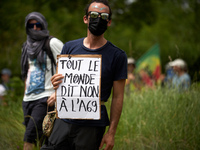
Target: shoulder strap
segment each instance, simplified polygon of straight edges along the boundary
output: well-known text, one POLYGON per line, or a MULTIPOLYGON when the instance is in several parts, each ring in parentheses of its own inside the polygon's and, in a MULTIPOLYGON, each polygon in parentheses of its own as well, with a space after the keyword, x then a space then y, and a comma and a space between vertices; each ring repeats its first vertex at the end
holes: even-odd
POLYGON ((44 47, 44 49, 51 60, 51 62, 52 68, 51 66, 52 72, 52 76, 54 74, 53 67, 54 66, 56 66, 56 63, 54 59, 53 54, 50 48, 50 40, 54 37, 52 36, 48 36, 46 39, 44 47))

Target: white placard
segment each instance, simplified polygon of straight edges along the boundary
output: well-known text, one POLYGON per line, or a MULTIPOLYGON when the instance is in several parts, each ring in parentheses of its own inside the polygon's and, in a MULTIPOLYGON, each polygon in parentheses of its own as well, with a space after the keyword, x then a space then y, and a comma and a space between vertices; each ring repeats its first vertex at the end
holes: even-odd
POLYGON ((58 89, 56 91, 56 102, 57 116, 58 118, 79 119, 92 119, 96 120, 100 119, 100 111, 101 107, 100 100, 100 94, 101 72, 101 55, 58 55, 57 60, 57 74, 63 74, 64 78, 58 89))

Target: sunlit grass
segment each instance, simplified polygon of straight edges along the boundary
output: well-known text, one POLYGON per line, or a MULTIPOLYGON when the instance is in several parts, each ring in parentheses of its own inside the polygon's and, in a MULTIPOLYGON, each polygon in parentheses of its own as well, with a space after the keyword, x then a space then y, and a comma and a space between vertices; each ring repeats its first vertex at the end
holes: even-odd
MULTIPOLYGON (((194 85, 190 91, 186 93, 178 93, 174 91, 160 88, 160 89, 141 91, 143 92, 133 92, 129 97, 125 96, 122 114, 120 120, 117 131, 115 139, 115 143, 114 150, 170 150, 174 149, 181 150, 195 150, 200 149, 200 98, 200 86, 194 85)), ((18 100, 12 101, 11 99, 8 106, 0 106, 0 149, 12 150, 19 149, 21 150, 23 146, 23 136, 25 129, 24 125, 22 124, 23 120, 23 113, 21 103, 23 97, 17 97, 18 100)), ((106 105, 108 109, 110 105, 110 100, 106 105)), ((38 150, 40 148, 35 148, 38 150)))
POLYGON ((125 97, 122 115, 119 124, 117 132, 115 145, 114 149, 116 150, 120 149, 129 150, 137 149, 141 150, 146 149, 156 150, 177 149, 199 149, 200 147, 199 140, 200 142, 200 102, 199 98, 200 96, 199 89, 193 87, 193 90, 189 92, 185 93, 178 93, 170 90, 164 89, 151 90, 145 91, 141 93, 132 93, 130 97, 125 97))
POLYGON ((23 141, 23 136, 25 129, 22 123, 23 121, 23 115, 22 108, 18 105, 17 104, 15 108, 13 107, 10 108, 9 106, 1 106, 0 113, 0 149, 10 150, 21 149, 22 149, 23 141))

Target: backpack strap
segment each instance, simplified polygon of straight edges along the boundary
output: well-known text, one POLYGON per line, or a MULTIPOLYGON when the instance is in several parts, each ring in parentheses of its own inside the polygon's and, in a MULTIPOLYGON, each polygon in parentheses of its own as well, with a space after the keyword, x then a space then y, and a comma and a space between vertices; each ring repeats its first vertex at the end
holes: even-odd
POLYGON ((52 73, 52 77, 54 74, 53 66, 56 66, 56 63, 54 59, 53 54, 50 48, 50 40, 54 37, 52 36, 48 36, 46 39, 44 46, 44 49, 51 60, 51 64, 52 68, 51 66, 52 73))

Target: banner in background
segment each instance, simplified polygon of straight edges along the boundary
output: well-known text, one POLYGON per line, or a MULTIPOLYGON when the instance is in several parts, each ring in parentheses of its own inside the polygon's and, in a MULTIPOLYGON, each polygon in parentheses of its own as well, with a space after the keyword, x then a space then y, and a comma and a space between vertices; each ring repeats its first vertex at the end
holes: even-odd
POLYGON ((160 54, 160 49, 158 44, 156 44, 148 50, 142 57, 137 60, 136 65, 136 72, 138 72, 138 73, 142 71, 144 71, 148 73, 148 74, 151 78, 152 79, 156 81, 159 79, 161 73, 161 69, 160 54))

